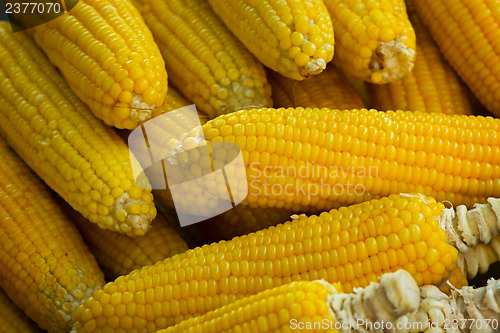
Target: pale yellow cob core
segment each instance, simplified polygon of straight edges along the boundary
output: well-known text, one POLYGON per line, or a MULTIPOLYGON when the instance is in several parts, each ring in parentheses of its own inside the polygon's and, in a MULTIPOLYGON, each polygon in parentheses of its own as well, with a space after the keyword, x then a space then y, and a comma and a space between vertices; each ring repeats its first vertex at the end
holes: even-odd
POLYGON ((113 230, 131 235, 140 235, 145 233, 156 212, 148 182, 137 184, 132 173, 130 157, 127 147, 117 134, 96 118, 71 90, 65 81, 29 37, 23 32, 12 34, 8 23, 0 23, 0 114, 4 115, 0 127, 1 132, 17 152, 38 175, 73 207, 102 228, 113 230))
POLYGON ((214 10, 230 29, 242 42, 263 64, 287 77, 297 80, 301 80, 321 72, 326 68, 326 64, 332 60, 334 51, 334 36, 331 19, 323 2, 318 0, 208 0, 214 10))
POLYGON ((349 109, 364 108, 365 106, 360 97, 340 69, 330 64, 323 72, 306 80, 298 81, 287 78, 273 71, 269 71, 268 76, 272 87, 274 107, 326 107, 336 109, 349 109))
POLYGON ((429 112, 440 112, 448 114, 459 114, 472 115, 471 95, 469 91, 449 64, 439 50, 432 37, 415 12, 410 12, 410 18, 417 37, 417 57, 413 71, 400 79, 384 85, 370 85, 371 106, 379 110, 403 110, 429 112))
POLYGON ((219 114, 229 113, 239 109, 271 105, 270 90, 263 67, 236 38, 216 15, 205 0, 132 0, 151 29, 165 59, 166 66, 172 83, 189 99, 193 101, 201 111, 212 116, 219 114))
POLYGON ((97 292, 76 311, 73 318, 78 332, 103 332, 110 328, 150 332, 176 324, 185 319, 205 313, 262 291, 300 280, 309 281, 323 279, 330 283, 341 282, 345 293, 379 280, 382 274, 404 269, 414 277, 417 284, 441 284, 456 266, 458 251, 446 242, 446 232, 440 228, 438 219, 445 206, 431 198, 414 195, 394 195, 388 197, 330 211, 308 217, 304 215, 298 216, 285 223, 243 236, 193 249, 120 277, 97 292))
POLYGON ((498 41, 500 34, 498 27, 500 23, 500 14, 496 1, 484 0, 412 0, 413 5, 428 28, 446 58, 472 91, 487 108, 498 116, 500 115, 500 45, 498 41))
POLYGON ((345 0, 324 0, 331 15, 336 38, 336 56, 334 61, 348 73, 363 80, 379 84, 387 83, 400 78, 409 73, 413 68, 416 54, 415 33, 407 16, 404 0, 379 0, 367 1, 345 0))
POLYGON ((167 75, 163 59, 151 33, 138 12, 129 0, 82 0, 69 12, 58 18, 37 26, 30 30, 39 46, 44 50, 53 64, 57 66, 77 95, 88 105, 95 115, 107 124, 121 128, 134 129, 141 123, 151 118, 153 110, 163 108, 167 88, 167 75))
POLYGON ((41 329, 37 327, 37 325, 26 316, 23 311, 16 306, 8 297, 3 290, 0 290, 0 325, 3 333, 42 333, 41 329))
MULTIPOLYGON (((491 117, 455 116, 436 113, 406 112, 402 111, 350 110, 315 109, 298 107, 274 109, 267 108, 242 111, 219 117, 203 125, 204 137, 211 142, 234 142, 241 148, 247 175, 235 174, 231 180, 238 184, 246 182, 248 186, 248 195, 243 203, 254 206, 313 211, 358 202, 395 193, 409 192, 431 195, 440 201, 447 201, 455 205, 464 204, 470 208, 476 203, 485 202, 488 197, 500 197, 500 120, 491 117)), ((196 164, 202 171, 192 169, 192 177, 207 170, 207 166, 194 160, 195 155, 183 149, 175 157, 181 169, 186 162, 196 164)), ((193 207, 193 201, 178 202, 179 207, 193 207)), ((214 191, 220 188, 215 186, 201 190, 214 191)), ((188 137, 186 148, 196 138, 188 137)), ((189 188, 183 189, 189 199, 189 188)))
POLYGON ((0 259, 0 285, 17 305, 42 328, 52 332, 67 332, 72 325, 71 318, 73 313, 83 301, 104 285, 104 278, 94 258, 87 248, 77 230, 67 218, 52 198, 49 190, 7 145, 5 141, 0 139, 0 193, 0 248, 2 252, 0 259))

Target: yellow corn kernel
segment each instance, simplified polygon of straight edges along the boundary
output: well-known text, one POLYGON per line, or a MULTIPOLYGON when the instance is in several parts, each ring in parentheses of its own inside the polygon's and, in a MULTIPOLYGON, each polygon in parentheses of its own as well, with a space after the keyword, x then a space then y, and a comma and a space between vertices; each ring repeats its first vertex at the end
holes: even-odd
POLYGON ((8 297, 3 290, 0 290, 0 327, 2 327, 2 332, 7 333, 17 333, 21 332, 26 333, 42 333, 42 330, 38 328, 36 324, 32 321, 24 314, 22 310, 17 307, 8 297))
MULTIPOLYGON (((129 0, 82 0, 67 13, 56 19, 29 29, 37 43, 45 52, 53 64, 57 66, 73 90, 90 108, 95 115, 107 124, 120 128, 134 129, 143 122, 151 118, 153 111, 163 107, 167 90, 167 74, 164 61, 150 31, 136 9, 129 0)), ((31 16, 21 15, 20 23, 31 16)))
POLYGON ((458 76, 443 56, 416 12, 409 11, 409 15, 417 37, 417 55, 414 70, 402 78, 385 85, 370 85, 370 91, 372 106, 379 110, 406 110, 428 112, 440 112, 448 114, 459 114, 472 115, 472 106, 470 93, 458 76))
POLYGON ((326 64, 332 60, 334 51, 334 36, 331 19, 323 2, 318 0, 287 0, 283 1, 271 0, 260 1, 208 0, 210 4, 216 13, 240 40, 264 65, 281 74, 292 79, 301 80, 321 72, 326 68, 326 64))
POLYGON ((2 254, 0 258, 0 286, 21 309, 42 328, 51 332, 68 332, 72 325, 71 317, 76 308, 87 298, 104 285, 104 278, 94 258, 87 248, 77 230, 67 218, 51 195, 50 191, 7 145, 4 139, 0 139, 0 192, 0 241, 2 254))
POLYGON ((172 83, 189 99, 193 101, 201 111, 211 116, 232 112, 239 109, 258 106, 270 106, 272 102, 270 96, 271 92, 262 66, 231 33, 218 18, 205 0, 172 1, 162 0, 132 0, 141 13, 153 34, 165 59, 166 66, 172 83))
MULTIPOLYGON (((241 149, 246 169, 246 175, 236 174, 232 179, 233 183, 248 182, 248 195, 242 203, 253 206, 282 208, 310 212, 337 207, 395 193, 409 192, 430 195, 441 201, 450 201, 454 206, 462 204, 471 207, 476 203, 485 202, 488 197, 500 197, 500 142, 496 139, 500 134, 500 120, 491 117, 447 115, 443 114, 402 111, 350 110, 315 109, 298 107, 274 109, 265 108, 242 111, 219 117, 203 125, 204 137, 211 142, 236 142, 241 149), (237 134, 227 134, 232 128, 237 134)), ((179 204, 178 209, 188 209, 193 206, 192 200, 179 204)), ((189 196, 189 188, 181 189, 189 196)))
POLYGON ((457 266, 452 272, 450 276, 444 285, 440 288, 441 292, 446 293, 444 294, 450 295, 451 294, 451 290, 455 289, 459 289, 465 286, 468 286, 468 281, 461 268, 461 267, 457 266))
POLYGON ((150 313, 141 311, 123 314, 117 320, 132 323, 127 329, 150 332, 176 324, 185 319, 203 314, 253 294, 298 280, 309 281, 323 279, 330 283, 340 282, 346 293, 358 287, 365 287, 371 282, 376 282, 383 273, 394 272, 420 260, 405 253, 407 260, 400 262, 396 254, 399 249, 405 251, 398 233, 404 227, 410 231, 410 244, 430 242, 423 256, 445 247, 449 250, 442 257, 451 256, 451 262, 442 261, 440 257, 436 262, 425 262, 426 268, 412 273, 418 284, 439 284, 447 278, 456 265, 458 251, 446 242, 446 233, 440 227, 437 219, 444 210, 444 205, 424 196, 394 195, 385 198, 325 212, 317 216, 294 216, 291 221, 243 236, 193 249, 120 277, 97 292, 76 311, 73 318, 78 332, 87 332, 86 324, 104 331, 113 325, 116 317, 112 315, 124 304, 106 305, 110 311, 89 314, 88 309, 101 308, 113 294, 131 295, 129 306, 152 308, 162 315, 163 321, 157 321, 150 313), (369 263, 371 259, 378 260, 382 265, 378 267, 369 263), (427 270, 438 271, 443 266, 445 271, 427 274, 427 270), (433 233, 439 236, 436 242, 432 241, 433 233), (428 229, 430 234, 422 232, 428 229))
POLYGON ((188 248, 186 243, 181 237, 170 222, 159 213, 153 222, 149 231, 143 236, 133 238, 118 233, 100 229, 95 225, 91 223, 65 203, 63 207, 67 214, 75 224, 87 245, 95 257, 108 280, 112 280, 121 275, 125 275, 136 269, 152 264, 178 253, 185 252, 188 248))
POLYGON ((0 110, 4 120, 0 123, 0 132, 30 167, 53 189, 67 202, 92 222, 97 223, 101 228, 113 230, 131 235, 140 235, 145 233, 156 213, 151 190, 147 190, 147 180, 139 186, 134 180, 128 148, 116 133, 96 118, 71 90, 63 79, 25 32, 19 32, 14 34, 10 32, 10 26, 5 22, 0 24, 0 110), (131 213, 131 207, 135 204, 148 208, 147 212, 142 211, 138 214, 131 213))
POLYGON ((360 97, 340 69, 330 65, 321 73, 306 80, 300 81, 291 80, 273 71, 268 71, 268 76, 272 87, 274 107, 325 107, 337 109, 349 109, 364 108, 365 106, 360 97))
POLYGON ((404 76, 412 70, 416 56, 415 33, 408 18, 404 0, 380 0, 366 1, 344 0, 324 0, 332 19, 333 25, 336 36, 336 52, 335 63, 348 73, 363 80, 378 84, 388 83, 404 76))
POLYGON ((242 299, 201 316, 185 320, 176 325, 160 331, 157 333, 206 332, 224 332, 228 330, 239 332, 249 330, 254 333, 265 332, 285 332, 295 325, 304 329, 317 323, 327 323, 333 326, 335 321, 329 302, 332 295, 339 294, 340 284, 330 285, 322 281, 315 281, 311 282, 299 281, 265 291, 242 299))
POLYGON ((500 115, 500 52, 497 41, 500 32, 496 27, 500 22, 500 14, 494 9, 497 5, 494 1, 488 0, 469 1, 455 0, 412 0, 411 2, 427 27, 446 58, 470 89, 487 108, 498 116, 500 115))

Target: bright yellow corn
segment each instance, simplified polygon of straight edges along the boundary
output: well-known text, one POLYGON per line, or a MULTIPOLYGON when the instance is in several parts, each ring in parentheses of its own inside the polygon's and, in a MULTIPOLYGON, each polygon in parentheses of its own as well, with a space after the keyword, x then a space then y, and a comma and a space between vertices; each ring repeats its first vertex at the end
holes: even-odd
POLYGON ((0 257, 0 286, 19 307, 42 328, 52 332, 68 332, 71 326, 71 317, 76 308, 95 291, 104 285, 104 278, 94 258, 87 248, 77 230, 67 218, 52 198, 49 190, 7 145, 4 140, 0 139, 0 215, 0 246, 2 255, 0 257))
MULTIPOLYGON (((2 117, 0 124, 0 131, 26 163, 53 189, 74 208, 91 221, 106 229, 111 229, 133 235, 140 235, 145 233, 156 213, 151 190, 144 189, 137 185, 133 177, 128 148, 117 134, 96 118, 70 89, 64 80, 25 32, 11 33, 9 24, 0 22, 0 113, 2 117)), ((149 184, 145 181, 141 185, 146 188, 149 184)))
POLYGON ((332 60, 334 51, 334 36, 331 19, 322 0, 264 0, 260 1, 242 0, 208 0, 214 10, 230 29, 257 58, 266 66, 292 79, 302 80, 312 75, 318 74, 326 68, 326 64, 332 60))
MULTIPOLYGON (((247 175, 235 175, 232 179, 233 183, 248 182, 248 195, 243 203, 255 206, 300 210, 308 212, 333 208, 395 193, 420 193, 433 196, 440 201, 448 201, 455 205, 464 204, 470 208, 476 203, 485 202, 488 197, 500 197, 500 120, 491 117, 455 116, 436 113, 407 112, 401 111, 349 110, 299 108, 255 109, 221 116, 202 125, 206 140, 213 142, 234 142, 241 148, 247 175)), ((207 167, 194 159, 190 152, 184 151, 175 157, 180 169, 187 162, 202 168, 207 167)), ((186 201, 177 201, 178 209, 188 209, 199 205, 192 201, 188 187, 184 189, 186 201)), ((191 167, 193 179, 198 171, 191 167)), ((193 141, 197 137, 187 137, 186 142, 193 141)))
POLYGON ((268 76, 272 87, 273 95, 274 107, 323 107, 338 109, 347 109, 364 108, 365 106, 360 97, 348 81, 342 71, 330 64, 322 73, 304 81, 296 81, 285 77, 273 71, 269 71, 268 76))
POLYGON ((324 0, 331 15, 336 38, 336 50, 335 63, 348 73, 363 80, 378 84, 387 83, 400 78, 409 73, 413 68, 416 54, 415 33, 408 18, 404 0, 379 0, 367 1, 345 0, 324 0))
POLYGON ((180 236, 171 223, 160 214, 156 218, 146 235, 132 238, 125 235, 110 231, 101 229, 87 220, 80 214, 72 209, 68 205, 64 205, 65 211, 77 227, 85 242, 95 257, 108 280, 113 280, 120 275, 125 275, 136 269, 152 264, 178 253, 185 252, 188 248, 186 243, 180 236))
POLYGON ((449 62, 472 91, 487 108, 498 116, 500 115, 500 45, 498 41, 500 30, 496 28, 500 22, 500 13, 497 9, 498 4, 491 0, 476 0, 472 1, 454 0, 412 0, 411 2, 430 31, 434 39, 449 62))
POLYGON ((210 7, 206 0, 132 0, 151 29, 164 57, 171 82, 182 91, 185 96, 196 104, 200 111, 212 116, 231 112, 243 108, 268 106, 272 104, 270 87, 266 79, 265 72, 262 66, 231 33, 210 7))
POLYGON ((337 294, 342 287, 338 284, 333 286, 320 281, 307 282, 299 281, 265 291, 258 294, 247 297, 198 317, 188 319, 176 325, 157 332, 159 333, 204 332, 224 332, 228 331, 261 333, 266 332, 287 332, 293 323, 297 326, 306 327, 306 325, 312 325, 316 322, 334 323, 334 318, 330 309, 330 299, 332 294, 337 294))
POLYGON ((73 318, 78 332, 96 332, 118 327, 126 331, 151 332, 178 323, 183 320, 226 305, 244 297, 294 281, 324 279, 330 283, 341 282, 344 290, 348 293, 356 287, 366 287, 370 282, 378 281, 381 274, 404 269, 411 273, 418 285, 429 284, 440 284, 456 266, 458 251, 446 243, 446 233, 439 225, 438 218, 445 208, 433 199, 415 196, 394 195, 389 197, 322 213, 318 216, 297 216, 291 221, 247 235, 196 248, 120 277, 97 292, 76 311, 73 318))
MULTIPOLYGON (((162 108, 167 90, 167 75, 163 59, 150 31, 136 9, 129 0, 82 0, 69 12, 58 18, 37 26, 30 30, 39 46, 44 50, 53 64, 57 66, 74 91, 90 108, 95 115, 107 124, 121 128, 134 129, 141 123, 151 118, 153 110, 162 108)), ((30 19, 30 15, 21 18, 21 22, 26 19, 30 19)))
MULTIPOLYGON (((254 333, 275 332, 339 332, 338 328, 342 327, 347 328, 361 322, 366 325, 363 330, 352 330, 357 332, 370 332, 370 322, 373 328, 375 323, 393 323, 404 314, 416 312, 420 299, 419 289, 409 273, 402 270, 395 273, 383 274, 380 283, 372 283, 368 287, 356 290, 353 294, 342 293, 340 284, 332 285, 323 281, 317 281, 309 282, 301 281, 278 287, 247 297, 200 316, 188 319, 174 326, 157 333, 206 332, 216 333, 229 332, 250 332, 254 333)), ((345 329, 341 332, 347 332, 351 330, 345 329)))
POLYGON ((442 112, 448 114, 472 114, 471 97, 469 91, 443 56, 419 17, 415 13, 410 11, 409 15, 417 37, 417 56, 414 70, 403 78, 384 85, 370 85, 371 106, 379 110, 406 110, 428 112, 442 112))
POLYGON ((17 307, 8 297, 3 290, 0 290, 0 327, 2 327, 2 333, 20 333, 18 332, 26 333, 42 333, 42 330, 38 328, 36 324, 32 321, 24 314, 22 310, 17 307))

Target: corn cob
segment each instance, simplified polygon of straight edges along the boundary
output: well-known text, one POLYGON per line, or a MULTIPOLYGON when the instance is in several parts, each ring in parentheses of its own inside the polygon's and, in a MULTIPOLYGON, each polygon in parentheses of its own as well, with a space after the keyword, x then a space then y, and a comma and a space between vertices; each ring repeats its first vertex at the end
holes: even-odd
MULTIPOLYGON (((52 63, 57 66, 73 90, 90 108, 95 115, 107 124, 121 128, 134 129, 141 123, 151 118, 153 110, 162 108, 167 90, 167 75, 163 59, 150 31, 135 7, 127 0, 86 0, 79 2, 71 11, 58 18, 37 26, 30 30, 36 41, 48 56, 52 63)), ((33 15, 17 17, 22 23, 27 19, 31 19, 33 15)))
POLYGON ((489 0, 470 1, 452 0, 411 0, 412 3, 425 24, 429 29, 434 39, 449 62, 472 91, 487 108, 498 116, 500 112, 500 51, 497 39, 500 33, 496 27, 500 22, 500 14, 496 9, 496 2, 489 0))
POLYGON ((140 235, 145 233, 156 213, 151 192, 146 181, 137 184, 133 177, 128 149, 119 136, 97 119, 68 87, 66 83, 29 37, 23 32, 12 34, 7 23, 0 21, 0 113, 3 117, 0 127, 0 132, 30 167, 52 188, 58 193, 72 206, 92 222, 96 223, 102 228, 111 229, 131 235, 140 235))
POLYGON ((19 307, 42 328, 52 332, 64 332, 69 330, 71 323, 71 317, 76 308, 95 291, 104 285, 103 274, 75 228, 52 199, 48 190, 8 146, 4 140, 0 139, 0 215, 0 242, 2 249, 0 260, 0 286, 19 307))
POLYGON ((460 255, 458 264, 461 270, 471 279, 475 278, 479 274, 485 274, 493 263, 500 261, 500 235, 496 235, 488 244, 480 243, 478 244, 465 253, 460 255))
POLYGON ((186 243, 180 236, 171 223, 160 214, 156 218, 147 234, 143 236, 133 238, 114 232, 101 229, 87 220, 77 212, 72 209, 68 205, 64 204, 64 209, 66 213, 77 227, 85 242, 95 257, 108 280, 113 280, 120 275, 125 275, 136 269, 152 264, 178 253, 185 252, 188 248, 186 243))
POLYGON ((42 332, 42 330, 37 327, 36 324, 29 319, 8 297, 3 290, 0 290, 0 327, 2 327, 2 332, 7 333, 31 333, 42 332))
POLYGON ((417 56, 414 70, 402 78, 385 85, 370 85, 371 106, 379 110, 416 110, 424 112, 442 112, 448 114, 472 114, 471 96, 468 90, 440 52, 432 37, 416 13, 410 10, 409 15, 417 37, 417 56))
POLYGON ((335 63, 348 73, 363 80, 378 84, 384 84, 400 78, 409 73, 413 69, 416 53, 416 42, 415 33, 408 18, 404 0, 376 0, 372 1, 334 0, 324 0, 332 19, 333 25, 336 36, 336 52, 335 63))
MULTIPOLYGON (((323 281, 305 282, 296 282, 269 290, 260 293, 240 300, 204 315, 186 320, 177 325, 158 332, 158 333, 205 332, 288 332, 292 330, 315 332, 338 332, 333 327, 352 327, 353 322, 370 322, 375 323, 395 321, 401 314, 416 310, 419 296, 418 288, 409 274, 403 270, 396 273, 389 273, 383 276, 379 284, 373 284, 350 295, 340 293, 335 287, 323 281)), ((349 332, 358 332, 355 330, 349 332)))
POLYGON ((181 90, 186 97, 194 102, 200 110, 211 116, 232 112, 240 108, 271 106, 270 87, 266 79, 265 72, 262 66, 229 31, 215 14, 205 0, 172 1, 166 0, 132 0, 151 29, 164 57, 167 69, 172 83, 181 90))
MULTIPOLYGON (((236 184, 248 184, 248 195, 243 203, 255 206, 302 210, 306 212, 333 208, 395 193, 410 192, 433 196, 439 201, 448 201, 454 205, 464 204, 469 207, 476 203, 485 202, 488 197, 500 197, 500 120, 489 117, 455 116, 433 113, 393 111, 314 109, 297 107, 285 109, 254 109, 221 116, 203 125, 204 137, 211 142, 234 142, 241 148, 247 175, 234 174, 232 180, 236 184)), ((207 166, 202 164, 203 159, 194 160, 187 148, 191 142, 199 142, 199 136, 189 136, 185 139, 186 145, 171 156, 172 169, 183 171, 186 165, 194 164, 203 171, 185 170, 188 180, 206 172, 207 166)), ((204 203, 192 200, 192 188, 185 186, 177 188, 187 201, 177 203, 177 209, 192 211, 203 208, 204 203)), ((222 187, 217 183, 215 188, 200 186, 199 191, 223 191, 222 187)), ((216 205, 219 198, 212 196, 209 205, 216 205)))
POLYGON ((153 113, 153 117, 159 116, 161 114, 179 109, 186 106, 193 104, 188 100, 178 91, 174 88, 170 86, 169 87, 167 93, 166 102, 163 108, 161 113, 153 113))
POLYGON ((299 106, 306 107, 324 107, 340 109, 349 109, 364 108, 365 106, 357 92, 350 84, 341 70, 330 64, 322 73, 304 81, 297 81, 286 78, 275 72, 269 71, 268 76, 272 87, 274 107, 295 107, 299 106))
POLYGON ((318 0, 288 0, 284 1, 268 0, 262 1, 208 0, 215 12, 252 53, 266 66, 291 79, 302 80, 313 75, 318 74, 326 68, 326 64, 332 60, 334 51, 334 36, 331 19, 323 2, 318 0))
POLYGON ((429 284, 440 284, 456 266, 457 250, 446 243, 446 233, 439 227, 438 218, 445 207, 433 199, 414 196, 393 195, 387 198, 366 202, 308 218, 304 215, 295 218, 291 221, 244 236, 194 249, 120 277, 107 285, 76 311, 73 319, 79 332, 102 331, 114 327, 142 332, 151 332, 231 303, 243 297, 299 280, 323 279, 331 283, 340 282, 346 292, 379 280, 381 274, 404 269, 411 273, 418 285, 429 284), (124 308, 134 309, 127 313, 124 308))

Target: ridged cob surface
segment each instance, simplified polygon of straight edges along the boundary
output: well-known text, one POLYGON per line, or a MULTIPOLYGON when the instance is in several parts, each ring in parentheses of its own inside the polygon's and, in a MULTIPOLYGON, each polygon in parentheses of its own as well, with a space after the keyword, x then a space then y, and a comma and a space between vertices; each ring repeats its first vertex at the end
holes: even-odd
POLYGON ((379 0, 367 1, 345 0, 324 0, 331 15, 336 38, 336 54, 334 62, 348 73, 363 80, 378 84, 387 83, 400 78, 409 73, 413 68, 416 54, 415 33, 408 18, 404 0, 379 0))
POLYGON ((98 291, 77 310, 73 318, 78 332, 100 332, 110 328, 151 332, 231 303, 243 297, 298 280, 310 280, 324 279, 330 283, 341 282, 346 293, 377 280, 384 273, 404 269, 411 273, 418 285, 429 284, 440 284, 456 266, 457 250, 446 243, 446 235, 439 225, 438 218, 445 207, 433 199, 414 196, 393 195, 389 197, 342 208, 315 216, 297 216, 291 221, 247 235, 193 249, 118 278, 98 291))
MULTIPOLYGON (((167 88, 167 74, 163 59, 150 31, 136 9, 129 0, 82 0, 69 12, 58 18, 37 26, 30 30, 39 46, 45 51, 52 63, 58 67, 74 91, 90 108, 95 115, 107 124, 121 128, 134 129, 141 123, 151 118, 153 110, 163 108, 167 88)), ((30 16, 20 17, 21 23, 30 16)))
POLYGON ((479 0, 475 1, 459 0, 412 0, 411 2, 430 31, 434 39, 449 62, 472 91, 487 108, 498 116, 500 115, 500 45, 498 41, 500 31, 497 27, 500 23, 500 13, 497 9, 497 2, 490 0, 479 0))
POLYGON ((239 109, 272 105, 270 87, 263 67, 224 25, 222 21, 215 14, 206 0, 190 0, 186 1, 178 0, 132 0, 151 29, 164 57, 170 80, 187 98, 195 103, 200 110, 211 116, 232 112, 239 109))
POLYGON ((95 260, 76 229, 51 197, 49 190, 7 145, 4 140, 0 139, 0 219, 0 241, 2 254, 0 258, 0 286, 19 307, 42 328, 52 332, 68 332, 72 324, 71 317, 76 308, 88 297, 104 285, 104 277, 95 260))
POLYGON ((156 213, 152 195, 147 180, 139 182, 142 187, 138 186, 133 176, 128 148, 117 134, 96 118, 71 90, 67 84, 41 51, 36 46, 29 36, 22 32, 13 34, 9 25, 5 22, 0 22, 0 113, 3 118, 0 124, 0 131, 26 163, 53 189, 74 208, 91 221, 106 229, 111 229, 131 235, 140 235, 145 233, 156 213))
POLYGON ((272 87, 274 107, 278 108, 281 107, 325 107, 337 109, 349 109, 364 108, 365 106, 360 97, 340 69, 336 68, 331 63, 323 72, 308 79, 303 81, 296 81, 285 77, 273 71, 268 71, 268 77, 272 87))
POLYGON ((471 97, 467 88, 441 53, 429 32, 422 22, 419 16, 413 11, 408 12, 417 37, 417 55, 413 71, 402 78, 385 85, 370 85, 371 107, 380 110, 401 110, 429 112, 440 112, 448 114, 459 114, 472 115, 471 97))
POLYGON ((225 23, 228 27, 259 60, 266 66, 292 79, 302 80, 313 75, 318 74, 326 68, 326 64, 332 60, 334 52, 334 34, 331 19, 322 0, 286 0, 282 1, 274 0, 208 0, 215 12, 225 23))
MULTIPOLYGON (((500 197, 500 120, 491 117, 447 115, 436 113, 407 112, 403 111, 349 110, 299 108, 255 109, 218 117, 202 126, 205 137, 211 144, 215 142, 235 142, 242 151, 246 173, 240 171, 230 173, 233 188, 248 186, 248 195, 243 203, 253 206, 270 207, 308 211, 333 208, 395 193, 420 193, 434 197, 439 201, 448 201, 454 205, 466 204, 469 208, 476 203, 485 202, 488 197, 500 197)), ((185 172, 188 179, 208 170, 202 159, 194 160, 196 156, 181 147, 179 153, 173 154, 170 163, 179 163, 171 167, 183 171, 188 164, 192 171, 185 172), (196 170, 192 164, 203 170, 196 170)), ((192 200, 192 185, 176 188, 186 199, 177 203, 177 208, 194 212, 209 204, 192 200)), ((223 193, 222 184, 213 186, 207 183, 196 189, 200 191, 223 193)), ((221 202, 218 196, 212 196, 209 203, 214 206, 221 202)), ((200 139, 194 135, 185 139, 186 145, 200 139)))
POLYGON ((3 290, 0 290, 0 327, 2 328, 2 332, 7 333, 42 333, 42 330, 29 318, 25 315, 23 311, 16 306, 8 297, 3 290))
POLYGON ((67 205, 63 205, 66 213, 77 227, 85 242, 101 267, 108 281, 112 280, 121 275, 125 275, 136 269, 152 264, 178 253, 186 251, 188 247, 177 231, 173 226, 163 215, 159 214, 153 222, 150 229, 145 235, 133 238, 125 235, 110 231, 101 229, 87 220, 80 214, 67 205))

